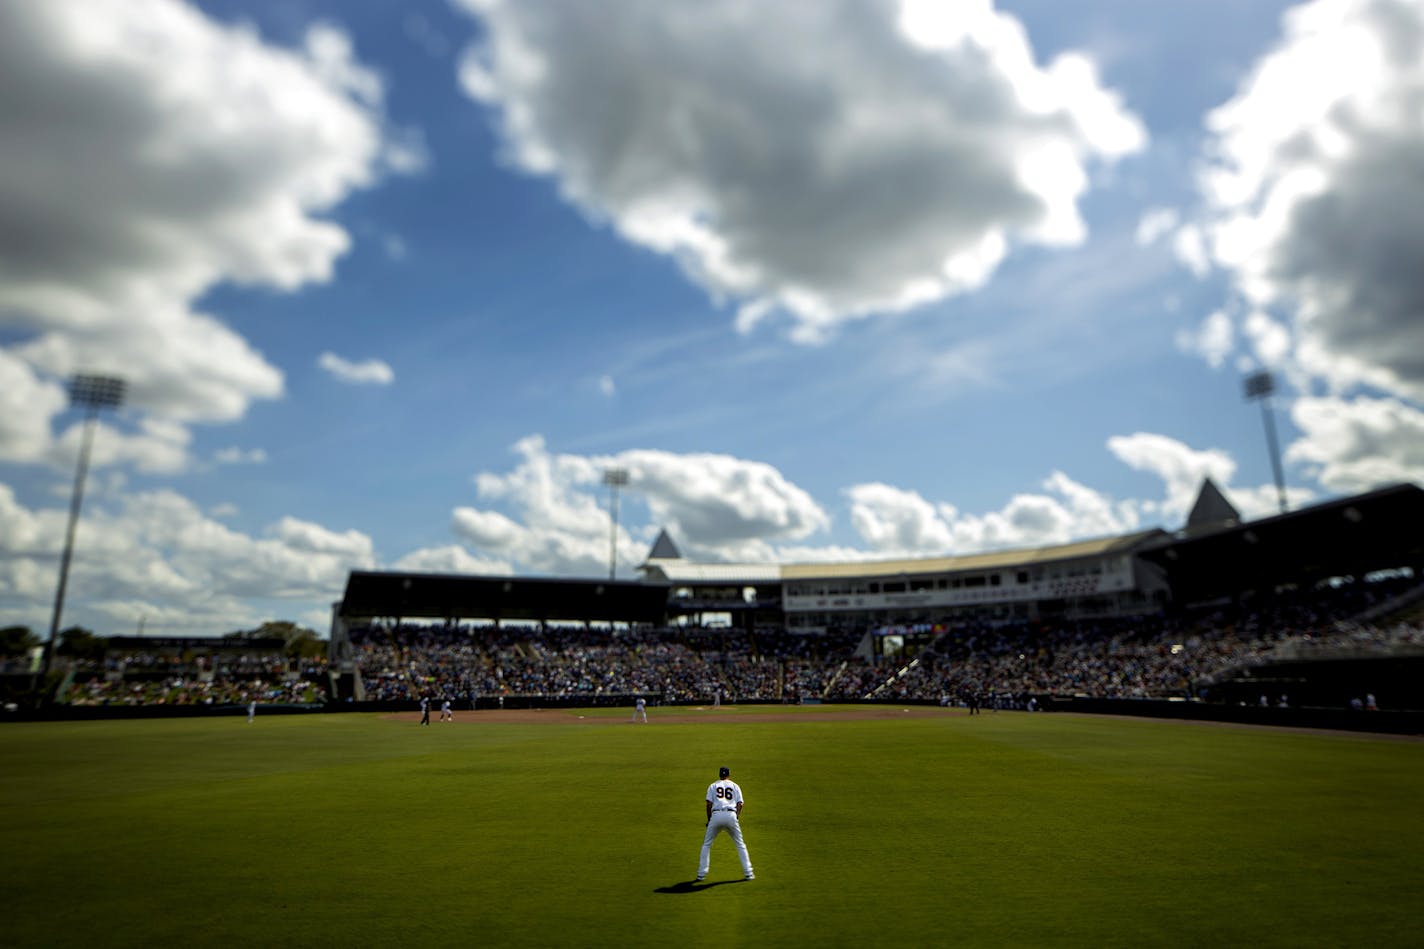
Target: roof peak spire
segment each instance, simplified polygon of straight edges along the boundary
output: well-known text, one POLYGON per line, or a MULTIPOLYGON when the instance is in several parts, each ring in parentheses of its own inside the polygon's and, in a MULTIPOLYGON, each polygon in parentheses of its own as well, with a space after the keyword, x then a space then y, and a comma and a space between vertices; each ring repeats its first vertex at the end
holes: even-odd
POLYGON ((662 527, 646 559, 650 561, 655 560, 680 560, 684 557, 666 529, 662 527))

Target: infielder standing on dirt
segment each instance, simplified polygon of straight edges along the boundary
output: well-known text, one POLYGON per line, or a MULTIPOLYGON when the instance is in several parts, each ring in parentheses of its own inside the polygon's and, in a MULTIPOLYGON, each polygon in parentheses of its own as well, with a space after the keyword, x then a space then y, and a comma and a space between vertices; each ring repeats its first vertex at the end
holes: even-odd
POLYGON ((641 718, 644 724, 648 722, 646 710, 646 699, 639 696, 636 700, 632 721, 635 723, 641 718))
POLYGON ((720 768, 719 779, 709 786, 706 796, 706 828, 696 880, 702 882, 709 870, 712 843, 718 833, 724 831, 730 836, 735 846, 744 871, 744 880, 754 880, 753 868, 744 842, 739 824, 739 818, 744 802, 741 788, 729 778, 730 770, 725 766, 720 768))

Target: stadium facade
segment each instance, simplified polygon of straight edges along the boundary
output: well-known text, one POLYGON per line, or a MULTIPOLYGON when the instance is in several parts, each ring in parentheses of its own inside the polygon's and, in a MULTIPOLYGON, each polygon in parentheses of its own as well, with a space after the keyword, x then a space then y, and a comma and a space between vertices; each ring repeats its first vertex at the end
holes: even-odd
POLYGON ((1047 547, 956 557, 777 565, 702 564, 675 557, 650 557, 641 569, 646 579, 669 586, 669 612, 696 620, 709 614, 730 614, 738 625, 781 627, 793 632, 813 633, 852 626, 936 623, 947 615, 974 615, 989 620, 1030 619, 1045 616, 1121 615, 1157 608, 1168 594, 1159 569, 1133 556, 1134 552, 1166 536, 1164 531, 1145 532, 1047 547))

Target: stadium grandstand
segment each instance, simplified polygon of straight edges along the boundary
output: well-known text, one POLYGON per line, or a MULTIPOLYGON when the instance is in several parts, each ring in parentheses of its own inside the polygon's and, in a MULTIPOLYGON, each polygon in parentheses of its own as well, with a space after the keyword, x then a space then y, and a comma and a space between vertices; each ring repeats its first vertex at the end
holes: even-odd
POLYGON ((807 564, 706 563, 687 560, 666 531, 657 536, 636 580, 620 581, 354 571, 333 613, 329 651, 333 695, 348 702, 411 702, 423 696, 452 698, 467 708, 514 704, 621 703, 641 695, 655 702, 896 700, 1026 707, 1059 696, 1347 706, 1373 684, 1400 707, 1420 708, 1418 662, 1424 655, 1424 491, 1413 485, 1393 486, 1247 522, 1208 480, 1180 531, 1151 530, 1048 547, 950 557, 807 564), (1386 662, 1362 677, 1271 674, 1276 665, 1335 658, 1386 662))
POLYGON ((255 701, 265 706, 317 707, 326 704, 330 688, 325 656, 293 656, 283 638, 241 638, 120 636, 94 639, 91 650, 65 658, 56 692, 60 703, 75 707, 187 707, 224 708, 255 701))
MULTIPOLYGON (((311 657, 282 639, 253 634, 221 638, 94 637, 83 649, 62 649, 54 697, 70 713, 154 710, 174 713, 229 709, 253 701, 274 709, 410 709, 423 697, 468 708, 668 703, 894 701, 1018 708, 1139 699, 1235 707, 1424 710, 1424 490, 1402 484, 1246 522, 1209 480, 1180 530, 1149 530, 1044 547, 947 557, 805 564, 708 563, 686 559, 666 530, 657 537, 634 580, 616 580, 354 571, 333 611, 325 656, 311 657)), ((32 664, 15 661, 0 676, 15 695, 33 686, 32 664)))

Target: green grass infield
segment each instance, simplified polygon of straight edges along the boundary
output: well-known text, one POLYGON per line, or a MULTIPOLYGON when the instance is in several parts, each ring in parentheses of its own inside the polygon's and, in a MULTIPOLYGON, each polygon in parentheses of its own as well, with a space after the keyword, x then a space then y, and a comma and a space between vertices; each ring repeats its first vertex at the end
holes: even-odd
POLYGON ((458 714, 456 723, 419 726, 416 715, 329 714, 138 721, 10 724, 0 727, 0 804, 7 819, 0 943, 7 946, 680 946, 1419 946, 1418 899, 1424 887, 1424 748, 1419 740, 1072 715, 883 709, 869 719, 853 709, 826 706, 801 709, 650 709, 650 724, 631 724, 631 709, 458 714), (707 786, 725 763, 748 799, 741 823, 758 878, 745 883, 729 838, 717 838, 707 881, 694 885, 707 786))

